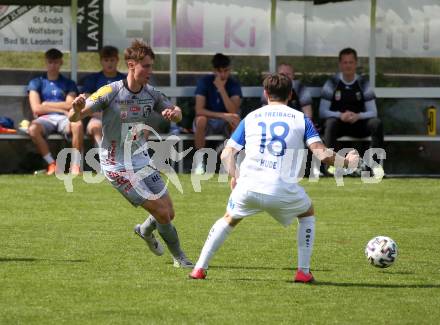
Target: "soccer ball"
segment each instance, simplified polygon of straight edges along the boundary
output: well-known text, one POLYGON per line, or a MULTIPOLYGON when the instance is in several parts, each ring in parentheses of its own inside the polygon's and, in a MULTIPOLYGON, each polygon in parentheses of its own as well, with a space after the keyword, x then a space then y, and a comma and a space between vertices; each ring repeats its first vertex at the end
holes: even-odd
POLYGON ((386 268, 392 265, 395 261, 397 257, 398 253, 398 248, 395 242, 391 238, 384 236, 377 236, 370 240, 366 246, 365 250, 365 254, 368 260, 373 266, 381 268, 386 268))

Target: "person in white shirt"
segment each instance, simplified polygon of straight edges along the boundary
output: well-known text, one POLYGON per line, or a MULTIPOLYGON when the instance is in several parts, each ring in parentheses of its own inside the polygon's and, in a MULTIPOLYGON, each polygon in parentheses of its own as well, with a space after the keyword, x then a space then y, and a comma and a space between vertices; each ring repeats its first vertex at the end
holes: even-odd
POLYGON ((265 211, 284 226, 290 225, 294 218, 298 218, 298 269, 295 276, 295 282, 309 283, 315 281, 309 267, 315 235, 315 220, 312 202, 302 187, 298 184, 303 158, 307 151, 304 147, 304 142, 318 158, 328 164, 343 163, 344 167, 352 168, 358 165, 359 157, 356 151, 349 152, 345 158, 338 155, 323 144, 310 119, 302 113, 287 106, 287 103, 291 96, 292 83, 290 78, 282 74, 270 74, 264 81, 264 92, 269 104, 250 113, 240 123, 222 153, 222 160, 231 177, 231 186, 232 190, 225 215, 212 226, 198 261, 189 276, 194 279, 205 279, 209 262, 232 230, 244 218, 265 211), (235 161, 236 155, 244 147, 246 155, 236 175, 235 161))

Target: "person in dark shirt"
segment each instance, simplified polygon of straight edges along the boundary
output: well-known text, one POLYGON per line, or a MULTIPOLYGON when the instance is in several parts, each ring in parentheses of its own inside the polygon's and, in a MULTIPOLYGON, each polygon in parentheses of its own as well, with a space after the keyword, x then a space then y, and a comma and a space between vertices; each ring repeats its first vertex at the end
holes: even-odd
MULTIPOLYGON (((231 72, 230 58, 220 53, 216 53, 212 60, 213 74, 207 75, 198 80, 195 93, 196 97, 195 111, 196 115, 193 127, 195 134, 195 146, 196 150, 204 148, 206 142, 205 137, 208 134, 222 134, 229 135, 238 125, 240 121, 239 111, 242 95, 240 84, 230 76, 231 72)), ((203 157, 195 155, 196 165, 195 174, 202 174, 206 171, 203 162, 203 157)))
MULTIPOLYGON (((312 98, 310 92, 300 81, 295 79, 295 75, 293 66, 288 63, 280 63, 277 69, 277 73, 283 74, 289 77, 292 81, 292 96, 287 105, 292 108, 299 111, 303 112, 308 118, 312 119, 312 98)), ((261 99, 261 106, 267 105, 267 100, 263 93, 261 99)))
MULTIPOLYGON (((87 97, 98 90, 98 89, 115 81, 118 81, 126 78, 126 75, 118 71, 117 68, 119 60, 119 53, 116 47, 107 45, 103 47, 99 52, 101 68, 103 69, 99 72, 90 74, 83 80, 83 91, 87 97)), ((86 131, 88 135, 92 136, 98 146, 102 139, 102 120, 101 113, 94 113, 87 124, 86 131)))
MULTIPOLYGON (((47 72, 42 76, 32 79, 29 83, 27 88, 30 105, 33 114, 36 118, 29 127, 28 132, 37 149, 47 163, 47 174, 51 175, 55 173, 57 168, 54 158, 50 152, 46 137, 52 133, 59 133, 72 138, 72 147, 82 153, 83 141, 83 127, 81 121, 77 122, 69 122, 67 115, 73 101, 78 92, 77 87, 74 81, 67 78, 60 74, 60 69, 63 63, 62 57, 63 53, 57 49, 52 48, 45 53, 45 57, 47 72)), ((80 170, 81 156, 72 158, 72 162, 70 168, 71 174, 79 174, 80 170)))
POLYGON ((376 148, 383 148, 383 128, 381 120, 377 116, 377 109, 375 100, 376 96, 367 79, 360 75, 356 74, 357 60, 357 52, 351 48, 345 48, 339 52, 339 66, 340 72, 330 78, 324 85, 322 90, 319 110, 320 118, 325 120, 324 125, 324 141, 327 147, 331 148, 335 148, 337 144, 337 138, 344 135, 356 137, 361 137, 372 136, 371 147, 376 148))

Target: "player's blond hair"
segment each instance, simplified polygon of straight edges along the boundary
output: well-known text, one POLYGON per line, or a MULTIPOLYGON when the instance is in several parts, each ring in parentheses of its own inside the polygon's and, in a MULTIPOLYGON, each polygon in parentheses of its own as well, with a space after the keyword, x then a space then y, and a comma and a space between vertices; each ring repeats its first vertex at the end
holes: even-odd
POLYGON ((151 59, 155 59, 155 55, 152 49, 149 45, 142 41, 137 39, 132 42, 131 46, 125 49, 124 53, 124 57, 126 61, 131 60, 138 62, 144 59, 145 56, 149 56, 151 59))

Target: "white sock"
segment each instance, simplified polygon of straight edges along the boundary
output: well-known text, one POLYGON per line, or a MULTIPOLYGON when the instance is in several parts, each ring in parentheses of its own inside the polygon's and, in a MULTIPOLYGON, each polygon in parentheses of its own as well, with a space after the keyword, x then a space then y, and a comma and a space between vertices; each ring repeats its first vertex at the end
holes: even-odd
POLYGON ((48 155, 43 156, 44 160, 48 163, 46 164, 50 164, 54 162, 54 160, 51 154, 51 153, 46 154, 48 155))
POLYGON ((76 150, 75 149, 72 153, 71 158, 71 165, 75 165, 80 166, 81 164, 81 153, 80 153, 76 150))
POLYGON ((298 269, 302 270, 304 273, 308 274, 310 270, 310 262, 313 248, 315 233, 315 216, 307 216, 309 217, 298 218, 297 240, 298 250, 298 269))
POLYGON ((233 228, 228 224, 224 218, 221 218, 213 225, 209 233, 206 241, 203 247, 199 258, 194 268, 200 268, 207 269, 209 262, 213 256, 219 248, 223 243, 233 228))
POLYGON ((194 156, 194 160, 196 163, 195 167, 203 166, 204 160, 204 153, 202 152, 196 152, 194 156))

